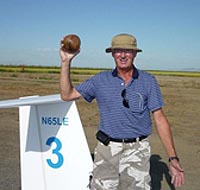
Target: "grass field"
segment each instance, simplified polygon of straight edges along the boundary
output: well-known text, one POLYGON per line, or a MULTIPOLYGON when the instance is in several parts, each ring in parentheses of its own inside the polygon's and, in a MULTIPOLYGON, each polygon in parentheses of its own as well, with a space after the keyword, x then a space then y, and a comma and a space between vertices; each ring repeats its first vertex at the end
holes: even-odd
MULTIPOLYGON (((10 65, 0 65, 0 72, 17 72, 36 73, 52 73, 57 74, 55 73, 60 73, 60 67, 54 67, 32 66, 28 66, 22 65, 18 66, 10 65)), ((196 77, 200 77, 200 72, 188 71, 168 71, 152 70, 148 70, 146 71, 155 75, 172 76, 177 76, 196 77)), ((109 70, 110 69, 100 68, 71 68, 71 72, 72 74, 83 75, 93 75, 101 71, 105 70, 109 70)))
MULTIPOLYGON (((200 111, 200 81, 199 72, 147 71, 154 73, 159 83, 165 104, 164 109, 166 115, 171 125, 178 154, 181 160, 181 164, 183 165, 186 177, 186 183, 183 188, 177 188, 180 190, 198 190, 200 185, 198 177, 200 172, 200 137, 200 119, 199 115, 200 111)), ((25 67, 23 71, 21 66, 0 66, 0 100, 5 100, 34 95, 41 95, 59 94, 59 79, 60 67, 25 67)), ((20 190, 21 188, 20 177, 19 148, 19 117, 17 108, 11 108, 9 109, 0 109, 0 116, 1 120, 0 125, 0 184, 0 190, 20 190)), ((152 176, 156 176, 156 180, 161 187, 152 190, 172 190, 169 185, 166 178, 169 176, 169 172, 167 168, 168 160, 154 126, 150 140, 152 151, 152 159, 160 157, 160 160, 154 160, 153 165, 155 168, 152 176)), ((94 101, 90 104, 81 99, 76 101, 90 150, 92 153, 96 144, 95 135, 99 121, 99 113, 97 108, 96 101, 94 101)), ((92 75, 104 69, 72 68, 72 72, 73 83, 78 83, 85 80, 92 75)))

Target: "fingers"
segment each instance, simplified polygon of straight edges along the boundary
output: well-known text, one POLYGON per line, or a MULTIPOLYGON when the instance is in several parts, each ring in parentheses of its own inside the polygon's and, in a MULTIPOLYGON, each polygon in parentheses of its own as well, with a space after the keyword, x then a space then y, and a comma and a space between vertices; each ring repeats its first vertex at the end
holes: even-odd
POLYGON ((65 37, 63 37, 60 42, 60 48, 59 52, 61 60, 62 63, 65 64, 70 64, 72 59, 80 52, 80 49, 75 52, 69 52, 69 50, 65 48, 63 41, 65 37))
POLYGON ((175 187, 179 187, 183 185, 185 183, 184 174, 183 172, 178 173, 180 174, 174 175, 172 177, 171 182, 175 187))
POLYGON ((171 183, 175 185, 174 186, 178 187, 182 186, 185 182, 184 171, 179 162, 173 161, 175 162, 171 161, 170 164, 170 168, 172 175, 171 183))
POLYGON ((68 52, 67 51, 64 47, 64 42, 63 44, 65 36, 61 39, 60 44, 60 48, 61 46, 60 50, 64 52, 68 52))
POLYGON ((60 50, 64 52, 66 52, 68 51, 64 48, 63 39, 60 41, 60 50))
POLYGON ((64 37, 63 37, 60 42, 60 46, 63 47, 64 44, 63 43, 64 37))

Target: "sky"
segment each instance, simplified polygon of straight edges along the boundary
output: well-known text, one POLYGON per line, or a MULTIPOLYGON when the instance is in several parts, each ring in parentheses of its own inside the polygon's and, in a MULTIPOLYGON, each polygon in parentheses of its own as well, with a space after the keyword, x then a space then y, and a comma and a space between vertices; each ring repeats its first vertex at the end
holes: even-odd
POLYGON ((81 51, 74 59, 72 65, 74 67, 109 68, 114 68, 115 64, 111 54, 105 53, 105 49, 110 46, 112 37, 120 33, 128 33, 136 36, 138 47, 144 51, 138 54, 134 63, 137 68, 148 70, 187 70, 200 71, 200 0, 149 0, 101 0, 99 1, 91 0, 3 0, 0 3, 0 64, 7 65, 29 65, 52 66, 60 66, 60 59, 59 55, 60 41, 66 34, 77 34, 81 40, 81 51))

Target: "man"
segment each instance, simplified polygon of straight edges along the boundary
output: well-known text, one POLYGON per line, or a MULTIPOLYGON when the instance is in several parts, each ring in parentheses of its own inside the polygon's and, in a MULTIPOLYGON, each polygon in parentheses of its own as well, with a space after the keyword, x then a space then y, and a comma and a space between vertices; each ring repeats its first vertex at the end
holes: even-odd
POLYGON ((62 64, 61 68, 60 89, 62 99, 67 101, 77 99, 82 97, 89 102, 96 98, 100 113, 100 122, 97 134, 98 143, 95 149, 95 154, 92 185, 91 183, 91 189, 96 190, 117 190, 120 183, 121 190, 146 189, 150 189, 150 177, 149 173, 150 163, 150 149, 148 137, 151 133, 152 127, 150 113, 152 113, 155 120, 158 133, 169 157, 169 165, 172 176, 172 183, 176 186, 181 186, 184 182, 184 173, 177 156, 169 124, 162 110, 163 102, 158 84, 154 76, 138 69, 134 65, 134 60, 138 52, 143 51, 137 47, 136 37, 128 34, 120 34, 113 37, 111 47, 106 49, 106 53, 112 53, 116 66, 115 70, 109 71, 101 72, 74 88, 70 78, 70 65, 72 60, 79 52, 72 54, 63 51, 61 46, 60 53, 62 64))

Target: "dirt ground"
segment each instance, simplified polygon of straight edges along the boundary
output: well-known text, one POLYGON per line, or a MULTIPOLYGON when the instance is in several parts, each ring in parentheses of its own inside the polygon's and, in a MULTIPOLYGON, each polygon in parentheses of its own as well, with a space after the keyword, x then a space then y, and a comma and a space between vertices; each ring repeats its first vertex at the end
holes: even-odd
MULTIPOLYGON (((200 172, 200 78, 161 76, 155 76, 158 80, 164 98, 165 104, 164 110, 171 124, 172 129, 177 151, 185 171, 186 179, 186 184, 180 189, 189 190, 198 190, 200 186, 200 182, 199 178, 200 172)), ((0 190, 20 190, 20 186, 19 135, 19 129, 18 108, 10 108, 8 109, 0 109, 0 116, 1 120, 0 125, 0 190)), ((0 73, 0 100, 14 99, 25 96, 34 95, 41 95, 59 94, 59 74, 38 74, 16 73, 0 73)), ((174 189, 168 182, 170 175, 167 166, 168 163, 166 154, 154 128, 150 140, 152 149, 151 166, 151 174, 154 183, 153 190, 170 190, 174 189)), ((77 104, 88 142, 90 150, 92 153, 96 144, 95 135, 99 119, 98 111, 95 102, 88 104, 82 100, 78 100, 77 104)))

